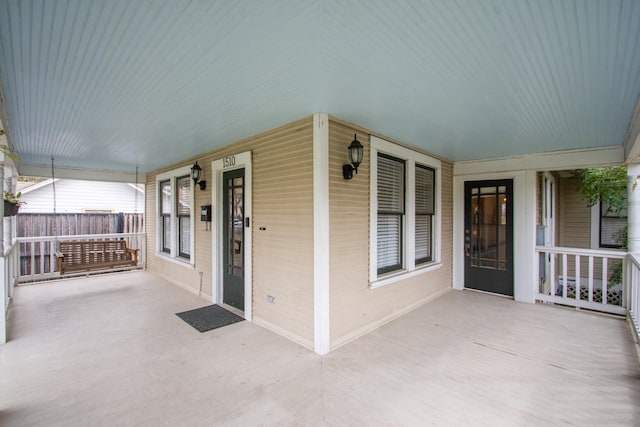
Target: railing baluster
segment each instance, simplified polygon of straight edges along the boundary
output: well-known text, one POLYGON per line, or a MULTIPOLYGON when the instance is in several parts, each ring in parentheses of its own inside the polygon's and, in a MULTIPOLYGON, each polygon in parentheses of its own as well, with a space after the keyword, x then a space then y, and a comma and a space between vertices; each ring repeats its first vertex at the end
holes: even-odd
POLYGON ((574 265, 575 269, 575 298, 576 300, 580 300, 581 288, 581 260, 580 255, 575 254, 575 259, 574 265))
POLYGON ((32 241, 31 243, 30 241, 30 273, 31 275, 35 275, 35 245, 36 241, 32 241))
POLYGON ((602 256, 602 304, 608 304, 608 258, 602 256))
POLYGON ((44 240, 39 242, 40 250, 40 260, 39 264, 40 268, 40 273, 41 275, 45 273, 45 244, 44 240))
POLYGON ((589 256, 588 275, 589 273, 588 280, 588 300, 589 302, 593 302, 593 296, 594 274, 594 258, 593 256, 589 256))
POLYGON ((569 280, 567 265, 567 254, 563 252, 562 257, 562 265, 563 279, 564 277, 563 283, 563 287, 562 294, 563 298, 567 298, 568 278, 569 280))
POLYGON ((51 274, 55 272, 56 260, 56 252, 55 254, 56 249, 55 245, 55 241, 51 241, 47 243, 49 243, 50 257, 49 273, 51 274))
POLYGON ((557 254, 548 253, 544 253, 549 257, 549 274, 550 278, 549 279, 551 282, 551 295, 556 295, 556 267, 555 269, 556 262, 556 258, 557 254))

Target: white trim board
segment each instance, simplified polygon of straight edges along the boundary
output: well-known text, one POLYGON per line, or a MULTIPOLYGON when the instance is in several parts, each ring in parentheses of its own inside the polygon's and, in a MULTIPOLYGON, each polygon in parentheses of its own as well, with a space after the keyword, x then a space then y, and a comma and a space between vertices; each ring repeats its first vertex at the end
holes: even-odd
POLYGON ((370 323, 348 334, 341 337, 332 343, 331 349, 332 351, 362 336, 367 334, 376 329, 418 308, 423 305, 436 299, 448 293, 454 289, 451 288, 446 288, 428 297, 413 303, 397 311, 395 311, 380 319, 372 323, 370 323))
POLYGON ((329 121, 327 113, 318 113, 313 115, 313 205, 314 227, 314 351, 320 355, 324 355, 330 352, 330 287, 329 232, 330 228, 329 213, 329 121))
POLYGON ((459 162, 454 163, 454 176, 473 174, 480 174, 506 172, 512 172, 532 170, 543 170, 547 171, 576 169, 588 167, 619 165, 624 162, 624 149, 621 145, 617 147, 563 151, 491 159, 459 162))
POLYGON ((314 352, 314 343, 309 340, 304 338, 270 322, 258 317, 253 317, 253 323, 271 331, 296 343, 314 352))
POLYGON ((213 230, 211 267, 212 265, 212 303, 222 303, 222 246, 223 242, 222 233, 223 216, 222 197, 223 182, 222 177, 224 172, 240 169, 244 169, 244 213, 245 221, 249 217, 249 227, 245 227, 244 244, 245 248, 244 255, 244 319, 252 321, 252 248, 252 229, 253 225, 252 210, 252 151, 247 151, 237 154, 233 154, 211 162, 212 174, 212 214, 213 230))
MULTIPOLYGON (((93 181, 118 182, 129 183, 135 183, 136 179, 136 173, 114 170, 105 170, 76 168, 64 166, 56 166, 54 158, 54 171, 56 178, 63 179, 71 179, 93 181)), ((51 165, 36 164, 25 162, 20 162, 18 170, 21 176, 28 176, 51 177, 51 165)), ((139 172, 137 178, 139 183, 146 183, 146 173, 139 172)))

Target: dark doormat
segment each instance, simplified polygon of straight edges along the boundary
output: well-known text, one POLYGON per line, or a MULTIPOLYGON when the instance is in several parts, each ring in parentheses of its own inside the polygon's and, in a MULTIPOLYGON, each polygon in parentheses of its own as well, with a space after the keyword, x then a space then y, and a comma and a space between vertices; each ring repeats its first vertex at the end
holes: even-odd
POLYGON ((239 322, 244 320, 243 318, 225 309, 218 305, 211 305, 192 310, 178 313, 175 314, 200 332, 204 332, 239 322))

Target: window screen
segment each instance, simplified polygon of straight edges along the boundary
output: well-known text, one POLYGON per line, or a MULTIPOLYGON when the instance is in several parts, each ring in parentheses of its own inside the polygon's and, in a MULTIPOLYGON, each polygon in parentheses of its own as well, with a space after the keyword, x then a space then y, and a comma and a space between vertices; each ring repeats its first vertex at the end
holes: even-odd
POLYGON ((605 203, 600 203, 600 247, 607 248, 621 248, 625 246, 624 237, 623 233, 627 225, 627 206, 626 201, 623 208, 620 212, 616 213, 611 212, 611 206, 605 203))
POLYGON ((172 197, 171 190, 171 185, 170 180, 159 182, 160 200, 160 213, 162 224, 162 251, 165 252, 170 253, 171 249, 171 201, 172 197))
POLYGON ((433 226, 434 206, 435 170, 421 165, 416 165, 415 176, 415 259, 416 265, 422 263, 432 261, 432 242, 433 226))
POLYGON ((186 258, 190 258, 190 225, 191 203, 191 180, 189 176, 184 176, 176 179, 177 196, 176 201, 177 205, 176 210, 178 221, 178 256, 186 258))
POLYGON ((378 204, 377 227, 377 269, 379 274, 401 269, 403 264, 402 243, 402 236, 405 208, 405 165, 404 161, 378 153, 377 180, 377 196, 378 204))

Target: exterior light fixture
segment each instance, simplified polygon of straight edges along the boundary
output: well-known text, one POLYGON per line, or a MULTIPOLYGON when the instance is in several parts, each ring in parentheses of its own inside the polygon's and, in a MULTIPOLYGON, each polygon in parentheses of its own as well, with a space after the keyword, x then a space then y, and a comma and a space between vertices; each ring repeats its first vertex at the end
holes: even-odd
POLYGON ((191 171, 191 177, 194 181, 194 185, 197 185, 196 184, 200 186, 200 190, 204 191, 206 188, 206 181, 204 180, 200 180, 202 169, 198 164, 196 160, 196 163, 192 166, 191 171))
POLYGON ((349 161, 352 163, 343 165, 343 175, 344 179, 349 180, 353 178, 353 172, 357 173, 358 166, 362 163, 363 157, 363 145, 358 141, 355 132, 354 135, 354 139, 351 143, 348 148, 349 156, 349 161))

